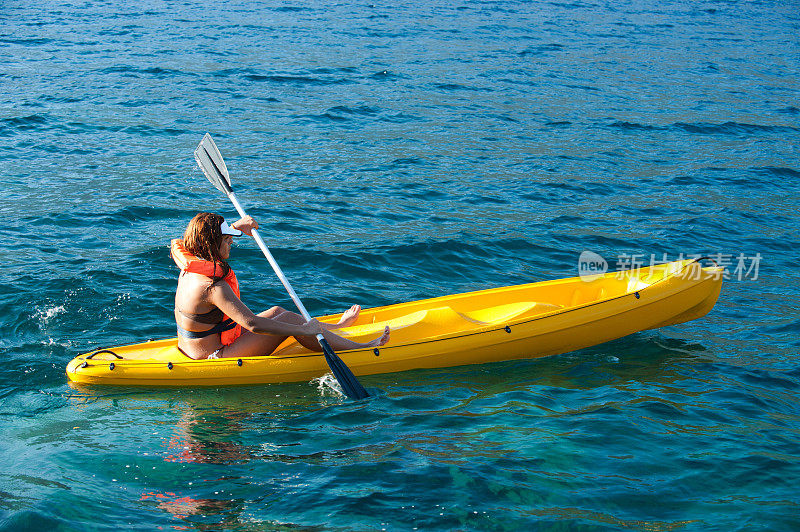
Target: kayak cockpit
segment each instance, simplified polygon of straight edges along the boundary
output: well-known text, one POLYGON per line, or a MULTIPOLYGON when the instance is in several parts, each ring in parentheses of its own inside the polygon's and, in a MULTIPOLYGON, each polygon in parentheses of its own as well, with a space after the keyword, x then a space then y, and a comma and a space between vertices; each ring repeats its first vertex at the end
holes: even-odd
MULTIPOLYGON (((680 271, 685 264, 680 262, 625 272, 615 272, 588 278, 577 277, 466 293, 390 306, 363 310, 358 325, 336 331, 341 334, 357 341, 362 341, 379 334, 386 325, 392 329, 392 344, 403 344, 473 333, 494 328, 500 328, 548 315, 641 291, 654 283, 680 271)), ((275 351, 274 356, 288 356, 308 352, 290 337, 275 351)), ((335 323, 341 315, 321 317, 321 321, 335 323)))

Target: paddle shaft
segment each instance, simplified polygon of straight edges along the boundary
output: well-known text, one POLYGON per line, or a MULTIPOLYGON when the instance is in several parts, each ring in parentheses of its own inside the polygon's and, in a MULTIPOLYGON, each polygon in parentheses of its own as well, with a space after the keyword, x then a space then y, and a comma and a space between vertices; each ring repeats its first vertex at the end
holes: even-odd
MULTIPOLYGON (((281 268, 275 260, 270 251, 259 234, 257 229, 253 229, 251 234, 264 255, 267 259, 284 287, 306 321, 310 321, 312 319, 302 302, 283 273, 281 268)), ((241 217, 248 216, 236 197, 235 193, 231 190, 228 194, 228 196, 241 217)), ((327 343, 322 334, 316 334, 318 341, 327 343)))

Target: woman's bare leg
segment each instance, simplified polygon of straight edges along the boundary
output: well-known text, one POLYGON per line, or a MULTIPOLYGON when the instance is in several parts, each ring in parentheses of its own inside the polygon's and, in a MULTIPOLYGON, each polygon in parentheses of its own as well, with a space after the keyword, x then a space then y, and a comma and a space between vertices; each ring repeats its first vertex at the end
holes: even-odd
MULTIPOLYGON (((331 347, 334 351, 354 349, 369 347, 376 347, 384 345, 388 342, 390 335, 390 328, 386 326, 381 336, 371 341, 362 343, 343 338, 328 330, 323 331, 323 335, 331 347)), ((302 345, 308 349, 319 352, 321 348, 317 339, 315 336, 295 336, 296 340, 302 345)))
MULTIPOLYGON (((288 337, 284 336, 268 334, 256 334, 244 329, 241 336, 232 344, 223 348, 222 357, 243 357, 269 355, 288 337)), ((334 334, 331 330, 346 326, 341 323, 354 322, 353 315, 357 318, 360 307, 355 306, 350 308, 350 319, 346 316, 337 324, 323 324, 326 330, 322 333, 333 350, 344 350, 368 347, 377 347, 389 342, 390 331, 387 326, 381 336, 369 342, 362 343, 353 341, 334 334)), ((281 321, 286 323, 299 324, 305 323, 305 319, 298 314, 286 310, 280 307, 274 307, 259 314, 259 316, 281 321)), ((297 341, 309 350, 320 352, 321 348, 315 336, 297 336, 297 341)))
POLYGON ((223 347, 222 351, 218 356, 226 358, 238 358, 256 356, 262 356, 270 354, 288 337, 268 334, 256 334, 246 330, 242 330, 242 335, 231 344, 223 347))
MULTIPOLYGON (((342 337, 332 332, 330 327, 323 331, 323 335, 333 350, 344 350, 368 347, 376 347, 385 344, 389 339, 390 332, 387 326, 382 335, 376 339, 369 342, 356 342, 342 337)), ((302 324, 307 321, 301 316, 295 313, 289 311, 279 312, 274 308, 269 310, 271 318, 288 323, 297 324, 302 324)), ((321 351, 321 348, 315 336, 296 336, 297 341, 306 348, 315 351, 321 351)), ((339 328, 335 326, 331 328, 339 328)), ((356 307, 354 306, 351 311, 356 307)))
MULTIPOLYGON (((271 334, 257 334, 247 330, 242 330, 241 336, 235 340, 233 344, 224 347, 222 351, 221 356, 225 358, 237 358, 255 356, 263 356, 271 354, 276 348, 286 340, 288 336, 275 335, 271 334)), ((258 314, 259 316, 274 319, 288 311, 278 306, 269 309, 258 314)))
MULTIPOLYGON (((343 313, 338 323, 334 324, 321 322, 322 327, 328 330, 334 330, 350 326, 356 322, 359 316, 361 309, 360 305, 353 305, 343 313)), ((276 319, 276 316, 283 314, 294 315, 291 319, 300 321, 289 321, 292 323, 305 323, 305 320, 298 314, 276 306, 259 314, 259 316, 276 319)), ((281 321, 288 321, 288 318, 281 321)))

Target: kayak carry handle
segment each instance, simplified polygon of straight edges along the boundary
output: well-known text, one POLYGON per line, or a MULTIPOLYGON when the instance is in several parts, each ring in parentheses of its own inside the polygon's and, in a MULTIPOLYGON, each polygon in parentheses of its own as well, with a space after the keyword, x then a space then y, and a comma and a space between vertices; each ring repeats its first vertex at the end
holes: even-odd
POLYGON ((695 262, 699 263, 704 260, 707 260, 713 263, 715 267, 719 267, 719 265, 716 260, 709 256, 703 256, 695 259, 694 263, 695 262))
POLYGON ((93 358, 96 355, 106 353, 110 354, 121 360, 123 357, 110 350, 106 349, 102 349, 104 350, 99 350, 86 357, 85 360, 89 360, 93 358))

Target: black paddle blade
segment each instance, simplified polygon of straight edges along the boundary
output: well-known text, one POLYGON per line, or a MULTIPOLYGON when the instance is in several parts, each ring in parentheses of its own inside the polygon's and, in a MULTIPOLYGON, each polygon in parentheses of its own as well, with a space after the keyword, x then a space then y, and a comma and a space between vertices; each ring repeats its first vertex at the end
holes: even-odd
POLYGON ((322 339, 320 341, 326 361, 346 396, 352 399, 358 400, 370 397, 365 389, 360 383, 352 372, 340 358, 334 352, 326 340, 322 339))
POLYGON ((226 194, 230 194, 232 190, 229 174, 227 168, 220 152, 215 143, 207 132, 194 152, 194 156, 200 168, 206 177, 217 189, 226 194))

